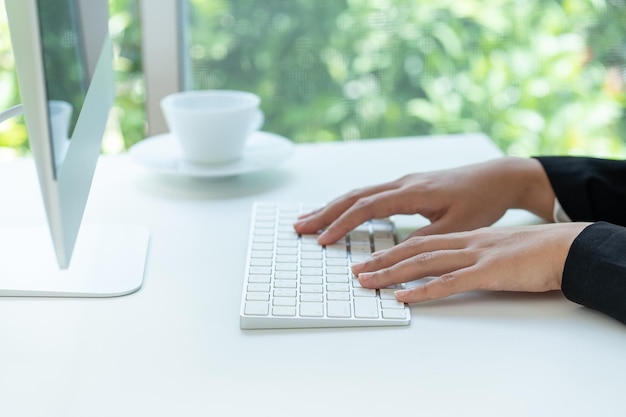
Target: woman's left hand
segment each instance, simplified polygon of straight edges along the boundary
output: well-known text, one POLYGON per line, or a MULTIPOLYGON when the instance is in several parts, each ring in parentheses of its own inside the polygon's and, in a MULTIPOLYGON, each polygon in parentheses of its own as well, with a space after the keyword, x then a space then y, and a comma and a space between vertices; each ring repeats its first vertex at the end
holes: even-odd
POLYGON ((368 288, 382 288, 427 277, 435 278, 418 287, 396 291, 396 297, 399 301, 410 303, 442 298, 458 293, 477 290, 540 292, 560 289, 564 265, 572 242, 589 223, 563 223, 517 227, 489 227, 467 232, 413 237, 388 250, 374 254, 368 261, 353 265, 352 270, 358 276, 362 286, 368 288))

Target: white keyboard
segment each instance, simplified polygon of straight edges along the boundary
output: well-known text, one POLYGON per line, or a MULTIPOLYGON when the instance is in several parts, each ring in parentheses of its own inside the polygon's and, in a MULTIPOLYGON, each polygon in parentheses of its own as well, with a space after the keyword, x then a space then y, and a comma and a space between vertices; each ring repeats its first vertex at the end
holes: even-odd
POLYGON ((388 220, 373 220, 362 225, 335 244, 323 247, 316 242, 317 235, 298 235, 292 227, 299 215, 317 208, 294 203, 257 202, 253 207, 247 261, 240 312, 240 328, 245 329, 325 327, 381 326, 406 325, 410 324, 410 311, 408 306, 395 300, 394 291, 401 287, 376 290, 362 288, 351 272, 350 265, 368 258, 373 251, 389 248, 396 243, 394 225, 388 220))

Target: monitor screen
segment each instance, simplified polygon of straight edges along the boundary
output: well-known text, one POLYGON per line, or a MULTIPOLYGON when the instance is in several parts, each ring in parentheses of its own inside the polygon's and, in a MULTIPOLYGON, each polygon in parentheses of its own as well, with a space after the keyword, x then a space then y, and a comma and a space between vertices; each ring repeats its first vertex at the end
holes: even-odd
POLYGON ((6 4, 16 66, 31 150, 36 163, 43 198, 59 265, 65 269, 69 264, 87 200, 110 108, 114 98, 114 84, 111 41, 108 35, 108 0, 8 0, 6 4))
MULTIPOLYGON (((53 154, 56 149, 62 149, 63 143, 54 147, 54 142, 64 142, 71 138, 78 118, 81 112, 90 79, 89 79, 85 62, 84 47, 80 41, 84 39, 79 10, 78 0, 37 0, 41 38, 42 55, 47 99, 49 103, 49 117, 53 154)), ((58 162, 54 164, 55 173, 62 161, 61 156, 57 156, 58 162)))
MULTIPOLYGON (((126 294, 138 289, 142 281, 148 238, 147 230, 120 228, 112 235, 113 227, 93 228, 87 233, 81 225, 100 151, 109 113, 115 94, 112 45, 108 30, 108 0, 5 0, 19 87, 32 155, 34 160, 58 268, 45 267, 42 273, 37 272, 24 277, 22 281, 4 283, 0 267, 0 294, 84 296, 109 296, 126 294), (72 268, 73 253, 82 228, 80 269, 72 268), (41 279, 52 269, 69 272, 52 279, 41 279), (122 270, 106 271, 108 266, 122 266, 122 270), (121 243, 131 240, 133 243, 121 250, 121 243)), ((42 240, 33 238, 28 252, 42 240)), ((30 255, 42 260, 43 254, 30 255)))

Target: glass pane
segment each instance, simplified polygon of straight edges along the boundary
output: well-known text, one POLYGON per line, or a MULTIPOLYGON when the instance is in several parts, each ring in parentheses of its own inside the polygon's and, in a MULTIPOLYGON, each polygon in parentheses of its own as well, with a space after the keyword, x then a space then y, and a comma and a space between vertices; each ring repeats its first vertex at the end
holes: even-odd
POLYGON ((265 130, 281 134, 298 142, 345 140, 382 137, 482 131, 490 135, 506 153, 522 155, 560 152, 624 155, 623 83, 625 7, 621 2, 582 0, 438 0, 183 0, 186 24, 184 49, 185 85, 187 89, 223 88, 253 91, 261 95, 266 116, 265 130))

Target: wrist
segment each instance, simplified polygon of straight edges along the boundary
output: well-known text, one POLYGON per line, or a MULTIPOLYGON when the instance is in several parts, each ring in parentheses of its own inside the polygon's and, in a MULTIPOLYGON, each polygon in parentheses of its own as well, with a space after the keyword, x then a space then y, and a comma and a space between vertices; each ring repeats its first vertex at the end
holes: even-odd
POLYGON ((515 190, 513 200, 512 208, 517 208, 526 210, 535 214, 547 221, 553 221, 553 212, 555 196, 548 177, 540 162, 533 158, 508 157, 503 159, 502 163, 505 164, 505 171, 510 173, 510 179, 511 188, 515 190))

